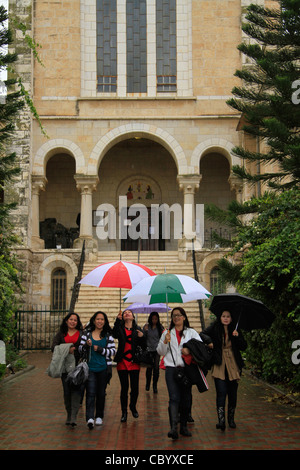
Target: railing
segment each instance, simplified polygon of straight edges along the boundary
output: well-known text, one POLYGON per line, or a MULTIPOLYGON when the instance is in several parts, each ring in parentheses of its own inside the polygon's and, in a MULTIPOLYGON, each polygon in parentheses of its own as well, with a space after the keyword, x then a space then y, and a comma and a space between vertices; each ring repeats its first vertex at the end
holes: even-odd
POLYGON ((84 240, 82 248, 80 260, 78 268, 77 276, 75 277, 73 286, 72 291, 72 295, 69 308, 69 313, 73 313, 74 311, 75 305, 78 298, 80 288, 81 284, 79 284, 80 279, 81 281, 82 274, 85 258, 85 240, 84 240))
MULTIPOLYGON (((199 282, 198 274, 197 269, 195 253, 194 246, 194 240, 192 240, 192 255, 193 263, 194 277, 197 282, 199 282)), ((204 330, 205 328, 205 324, 203 308, 202 301, 198 299, 198 303, 200 319, 201 329, 204 330)))
POLYGON ((214 233, 222 239, 224 239, 230 241, 232 236, 232 233, 227 229, 223 227, 208 227, 210 228, 205 228, 204 235, 204 241, 203 248, 211 248, 209 249, 215 248, 218 244, 214 236, 214 233))
POLYGON ((54 336, 58 331, 62 322, 63 318, 67 315, 68 311, 64 310, 51 310, 47 307, 43 308, 29 310, 25 309, 16 312, 16 322, 17 330, 15 338, 15 345, 18 350, 39 350, 50 349, 54 336))

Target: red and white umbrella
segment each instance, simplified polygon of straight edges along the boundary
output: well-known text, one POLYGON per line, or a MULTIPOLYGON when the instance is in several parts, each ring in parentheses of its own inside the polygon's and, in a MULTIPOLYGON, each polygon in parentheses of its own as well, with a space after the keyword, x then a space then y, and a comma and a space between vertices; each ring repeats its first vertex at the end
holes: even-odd
POLYGON ((117 288, 126 288, 131 289, 133 286, 146 277, 154 276, 156 272, 141 264, 130 262, 120 260, 99 265, 86 275, 79 283, 100 287, 104 287, 108 288, 112 287, 117 288))

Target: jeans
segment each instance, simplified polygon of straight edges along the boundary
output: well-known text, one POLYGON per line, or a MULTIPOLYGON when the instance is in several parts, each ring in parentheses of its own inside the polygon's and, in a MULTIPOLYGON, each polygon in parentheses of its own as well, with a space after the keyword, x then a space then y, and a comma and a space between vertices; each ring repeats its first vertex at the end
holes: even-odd
POLYGON ((89 375, 88 379, 86 383, 86 420, 93 419, 97 417, 103 418, 104 414, 105 399, 107 382, 107 370, 105 370, 98 372, 89 371, 89 375))
POLYGON ((169 406, 176 406, 180 414, 180 421, 186 422, 190 411, 192 400, 191 386, 185 386, 177 382, 174 376, 176 368, 167 366, 165 372, 165 378, 169 396, 169 406))
POLYGON ((237 399, 238 381, 234 380, 230 381, 228 377, 227 371, 226 370, 225 380, 220 379, 216 378, 214 379, 216 391, 216 403, 217 407, 225 407, 226 397, 228 394, 228 408, 236 408, 237 399))

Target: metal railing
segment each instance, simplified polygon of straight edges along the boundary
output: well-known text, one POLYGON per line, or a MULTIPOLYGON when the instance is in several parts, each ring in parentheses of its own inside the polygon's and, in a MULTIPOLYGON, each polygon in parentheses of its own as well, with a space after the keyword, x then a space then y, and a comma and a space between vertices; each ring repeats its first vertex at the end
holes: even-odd
POLYGON ((73 313, 74 311, 75 305, 79 295, 79 292, 81 284, 79 284, 80 279, 81 280, 83 268, 85 260, 85 240, 84 240, 82 248, 80 260, 78 268, 77 276, 75 277, 73 286, 72 291, 72 295, 69 308, 69 313, 73 313))
MULTIPOLYGON (((193 263, 194 277, 197 282, 199 282, 198 274, 197 269, 195 252, 194 247, 194 240, 192 240, 192 255, 193 263)), ((198 300, 199 313, 200 319, 201 329, 204 330, 205 328, 205 324, 203 308, 202 301, 200 300, 198 300)))
POLYGON ((44 308, 30 310, 24 309, 16 312, 16 323, 17 331, 15 337, 15 347, 19 350, 43 350, 50 349, 54 336, 58 331, 64 317, 68 314, 68 310, 50 310, 48 306, 44 308))
POLYGON ((222 239, 230 241, 232 237, 232 233, 228 228, 215 226, 217 227, 206 227, 204 231, 204 239, 203 248, 207 248, 212 249, 219 245, 218 244, 214 235, 216 235, 222 239))

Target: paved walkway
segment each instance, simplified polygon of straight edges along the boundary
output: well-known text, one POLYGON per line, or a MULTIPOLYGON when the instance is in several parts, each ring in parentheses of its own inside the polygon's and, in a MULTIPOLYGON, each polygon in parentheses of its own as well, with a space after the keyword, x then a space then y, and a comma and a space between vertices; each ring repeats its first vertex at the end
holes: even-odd
POLYGON ((30 353, 27 357, 28 363, 35 366, 32 370, 0 385, 0 449, 5 450, 136 450, 161 451, 175 453, 204 450, 295 450, 300 448, 300 408, 273 400, 274 392, 269 388, 244 375, 239 386, 237 411, 236 415, 237 429, 216 430, 215 391, 209 374, 210 390, 202 395, 194 388, 193 397, 193 415, 195 422, 188 425, 192 433, 192 438, 180 436, 177 441, 173 441, 166 436, 169 429, 167 410, 167 393, 163 370, 159 379, 158 394, 145 391, 145 370, 141 370, 140 383, 140 393, 137 407, 140 417, 135 420, 129 412, 127 423, 120 423, 121 416, 119 398, 120 390, 117 372, 113 369, 113 377, 107 391, 106 409, 103 425, 90 430, 86 426, 84 417, 85 405, 80 410, 77 428, 72 429, 64 424, 65 420, 61 381, 49 377, 45 372, 51 358, 50 353, 30 353))

